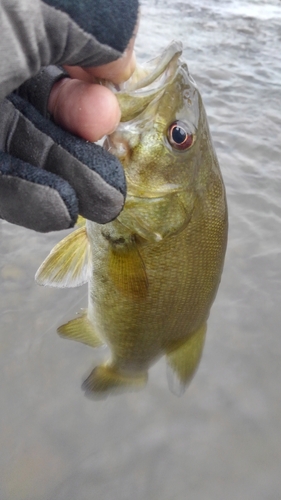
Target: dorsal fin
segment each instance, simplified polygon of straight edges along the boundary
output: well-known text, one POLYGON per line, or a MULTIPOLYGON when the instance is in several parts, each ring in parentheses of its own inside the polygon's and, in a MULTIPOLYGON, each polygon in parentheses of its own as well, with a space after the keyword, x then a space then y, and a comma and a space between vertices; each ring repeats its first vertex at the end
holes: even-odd
POLYGON ((77 287, 87 282, 90 271, 89 264, 89 244, 85 225, 70 234, 55 246, 39 268, 35 276, 36 281, 41 285, 51 286, 60 288, 67 287, 77 287))

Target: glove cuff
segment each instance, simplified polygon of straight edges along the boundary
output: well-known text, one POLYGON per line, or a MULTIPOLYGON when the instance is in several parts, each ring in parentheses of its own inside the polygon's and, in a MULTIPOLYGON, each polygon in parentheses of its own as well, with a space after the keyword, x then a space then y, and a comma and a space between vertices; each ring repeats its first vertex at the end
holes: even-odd
POLYGON ((18 88, 16 92, 19 96, 23 98, 33 105, 43 116, 47 118, 51 118, 50 114, 48 111, 48 104, 49 98, 53 85, 58 81, 64 78, 69 77, 69 74, 61 67, 53 65, 49 65, 42 68, 40 72, 34 77, 28 80, 18 88))

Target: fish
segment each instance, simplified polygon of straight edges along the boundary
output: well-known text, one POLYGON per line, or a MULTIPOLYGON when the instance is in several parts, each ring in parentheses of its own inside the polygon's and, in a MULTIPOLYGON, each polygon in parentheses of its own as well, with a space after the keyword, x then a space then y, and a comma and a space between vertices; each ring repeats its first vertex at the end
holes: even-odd
POLYGON ((160 55, 139 67, 128 81, 118 87, 106 83, 115 93, 121 109, 121 121, 116 131, 106 138, 104 147, 121 161, 125 172, 127 187, 127 195, 124 209, 114 221, 103 225, 79 218, 78 228, 55 246, 36 273, 36 280, 39 284, 60 287, 73 287, 88 283, 88 307, 71 320, 58 328, 59 335, 64 338, 81 342, 93 348, 105 345, 109 348, 110 356, 93 369, 81 386, 88 397, 106 397, 110 394, 141 389, 147 384, 149 368, 162 357, 166 357, 169 389, 177 395, 182 395, 195 373, 202 355, 206 335, 207 321, 221 280, 227 243, 228 221, 225 188, 210 133, 202 98, 182 56, 183 47, 180 42, 172 41, 160 55))

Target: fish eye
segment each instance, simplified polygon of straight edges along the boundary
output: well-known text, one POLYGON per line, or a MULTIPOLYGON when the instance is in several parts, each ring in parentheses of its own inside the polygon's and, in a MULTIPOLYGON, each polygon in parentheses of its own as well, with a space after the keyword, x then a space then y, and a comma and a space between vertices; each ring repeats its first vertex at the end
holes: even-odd
POLYGON ((189 148, 193 145, 194 139, 194 135, 190 130, 187 124, 177 120, 170 125, 168 129, 168 133, 167 134, 169 143, 174 149, 181 150, 185 150, 189 148))

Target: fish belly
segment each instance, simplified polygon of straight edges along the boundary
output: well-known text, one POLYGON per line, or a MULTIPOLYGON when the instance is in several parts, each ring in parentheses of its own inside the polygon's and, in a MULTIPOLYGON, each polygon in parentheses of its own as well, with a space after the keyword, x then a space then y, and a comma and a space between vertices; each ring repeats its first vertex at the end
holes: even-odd
MULTIPOLYGON (((122 266, 112 269, 111 255, 112 251, 111 243, 104 236, 100 225, 91 223, 89 234, 91 243, 93 267, 92 278, 89 288, 89 303, 88 316, 98 334, 111 349, 113 363, 123 370, 144 371, 159 357, 184 341, 202 326, 206 321, 219 284, 223 265, 226 241, 226 214, 222 210, 219 217, 214 220, 211 213, 209 222, 208 215, 196 218, 180 233, 156 243, 137 243, 138 256, 135 260, 128 256, 129 265, 141 266, 145 270, 146 284, 145 293, 134 293, 134 290, 122 285, 126 271, 126 254, 122 262, 122 266)), ((136 270, 136 282, 141 273, 136 270)))

